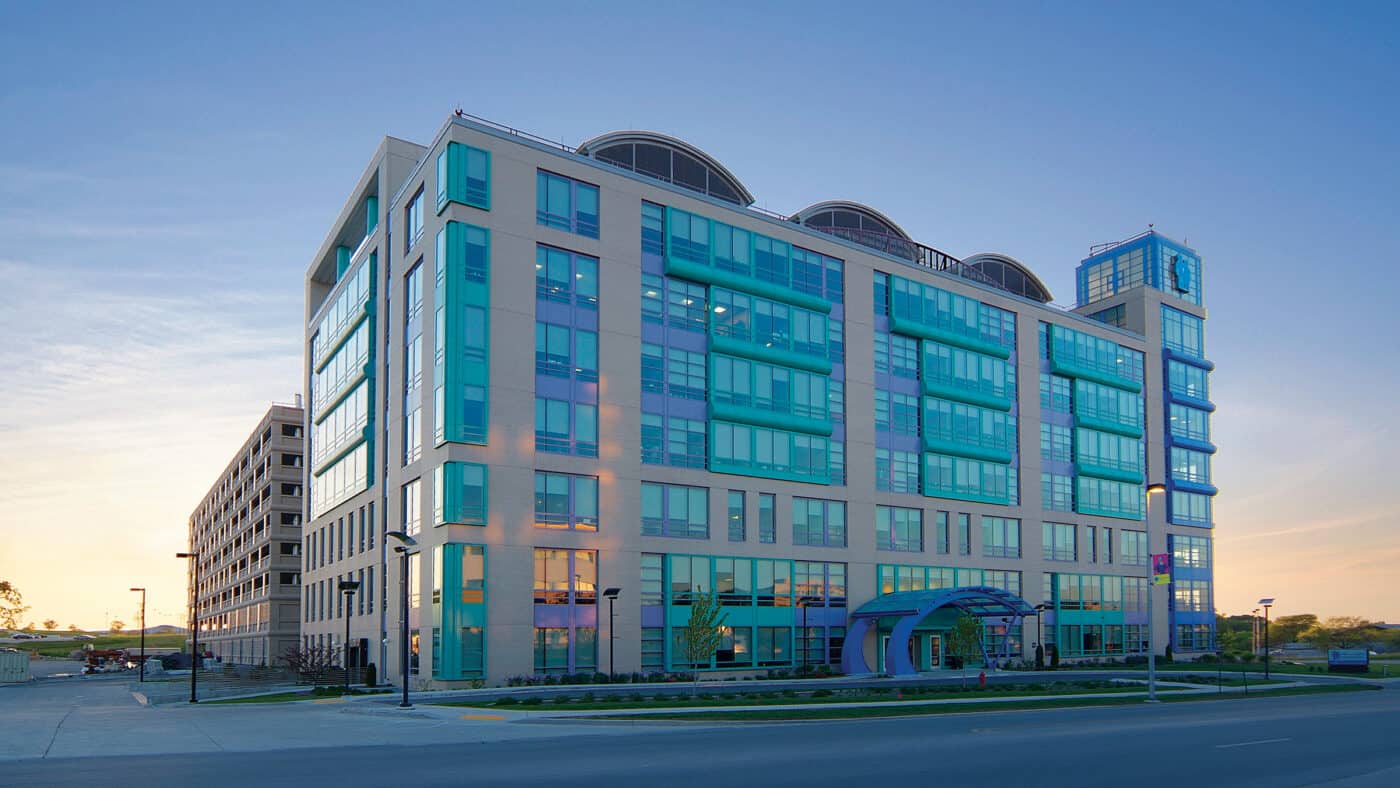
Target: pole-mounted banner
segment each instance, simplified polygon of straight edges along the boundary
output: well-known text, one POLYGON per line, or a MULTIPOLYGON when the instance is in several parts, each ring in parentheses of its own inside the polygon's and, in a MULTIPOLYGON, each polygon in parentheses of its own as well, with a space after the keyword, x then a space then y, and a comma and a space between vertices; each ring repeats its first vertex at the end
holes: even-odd
POLYGON ((1153 585, 1165 585, 1170 583, 1171 577, 1171 554, 1166 553, 1151 555, 1153 577, 1152 582, 1153 585))

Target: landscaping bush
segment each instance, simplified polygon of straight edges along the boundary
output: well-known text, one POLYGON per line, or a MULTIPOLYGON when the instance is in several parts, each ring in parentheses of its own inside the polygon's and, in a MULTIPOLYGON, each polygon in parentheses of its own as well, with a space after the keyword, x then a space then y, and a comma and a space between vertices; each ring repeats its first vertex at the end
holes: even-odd
POLYGON ((514 697, 506 696, 508 697, 503 697, 496 700, 493 705, 498 706, 520 705, 520 700, 514 697))
POLYGON ((816 698, 821 697, 829 697, 833 694, 831 690, 822 688, 824 689, 817 689, 812 693, 812 697, 816 698))
POLYGON ((562 694, 554 697, 551 702, 557 705, 569 704, 573 701, 572 697, 566 694, 562 694))
POLYGON ((633 692, 628 698, 631 701, 635 703, 639 703, 644 700, 644 696, 640 693, 633 692))
POLYGON ((520 701, 521 705, 538 705, 542 704, 543 700, 540 696, 531 696, 520 701))

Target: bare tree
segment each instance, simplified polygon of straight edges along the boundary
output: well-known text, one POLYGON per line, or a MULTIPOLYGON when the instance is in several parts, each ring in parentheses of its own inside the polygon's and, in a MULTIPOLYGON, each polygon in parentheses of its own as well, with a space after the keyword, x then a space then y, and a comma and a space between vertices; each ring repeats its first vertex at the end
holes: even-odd
POLYGON ((340 649, 336 647, 313 646, 304 648, 293 647, 286 650, 280 658, 286 665, 300 676, 314 683, 322 680, 328 671, 339 666, 340 649))

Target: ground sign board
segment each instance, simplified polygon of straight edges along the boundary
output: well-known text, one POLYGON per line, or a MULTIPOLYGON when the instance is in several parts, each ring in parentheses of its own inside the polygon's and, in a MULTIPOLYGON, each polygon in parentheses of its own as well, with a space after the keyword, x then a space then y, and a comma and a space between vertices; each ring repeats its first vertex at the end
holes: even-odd
POLYGON ((1366 672, 1369 667, 1369 652, 1364 649, 1329 649, 1328 654, 1328 672, 1366 672))

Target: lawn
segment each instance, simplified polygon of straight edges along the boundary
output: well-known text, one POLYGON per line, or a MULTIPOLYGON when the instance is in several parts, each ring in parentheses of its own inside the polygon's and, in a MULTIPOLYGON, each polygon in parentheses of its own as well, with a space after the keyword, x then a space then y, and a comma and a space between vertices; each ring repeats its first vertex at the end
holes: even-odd
MULTIPOLYGON (((1008 698, 1032 696, 1080 694, 1084 693, 1107 694, 1142 692, 1146 686, 1139 684, 1123 684, 1102 680, 1066 680, 1030 685, 993 684, 986 687, 901 687, 879 692, 866 689, 731 693, 696 696, 651 696, 641 693, 613 700, 561 695, 545 698, 534 696, 521 700, 510 696, 489 704, 478 701, 449 701, 435 705, 461 707, 489 707, 528 710, 543 707, 556 708, 564 706, 571 710, 621 710, 643 708, 691 708, 838 703, 859 703, 963 699, 970 698, 1008 698)), ((1160 691, 1167 692, 1176 689, 1164 687, 1160 691)))
MULTIPOLYGON (((89 645, 95 650, 127 649, 138 650, 140 646, 140 632, 111 635, 98 635, 95 640, 51 640, 17 642, 5 645, 24 651, 36 652, 42 656, 66 658, 74 651, 89 645)), ((147 634, 146 639, 147 650, 160 649, 185 649, 187 635, 182 634, 147 634)), ((66 636, 71 633, 53 633, 66 636)))
MULTIPOLYGON (((1013 701, 1002 703, 955 703, 936 705, 830 707, 807 709, 763 709, 731 711, 710 711, 675 714, 646 715, 645 719, 702 721, 775 721, 843 719, 937 714, 1099 706, 1136 705, 1144 702, 1141 697, 1126 698, 1106 696, 1091 698, 1071 698, 1013 701)), ((1190 702, 1232 699, 1251 699, 1284 695, 1304 695, 1379 690, 1377 686, 1356 684, 1338 684, 1282 689, 1254 695, 1204 693, 1184 695, 1162 695, 1161 702, 1190 702)), ((638 721, 637 715, 620 716, 598 715, 588 719, 638 721)))
MULTIPOLYGON (((1169 663, 1159 660, 1156 666, 1158 672, 1184 672, 1205 675, 1216 673, 1217 669, 1225 673, 1264 673, 1264 667, 1261 662, 1247 663, 1223 663, 1219 665, 1212 663, 1169 663)), ((1327 673, 1325 662, 1310 664, 1283 664, 1277 661, 1270 664, 1270 674, 1301 675, 1327 673)), ((1364 678, 1400 677, 1400 665, 1378 665, 1373 661, 1370 670, 1364 673, 1338 673, 1330 675, 1364 678)), ((1127 670, 1146 671, 1147 665, 1126 665, 1084 666, 1061 664, 1058 671, 1078 671, 1127 670)))
POLYGON ((240 698, 204 701, 208 704, 257 704, 290 702, 310 699, 322 696, 316 696, 309 690, 303 691, 290 691, 240 698))

